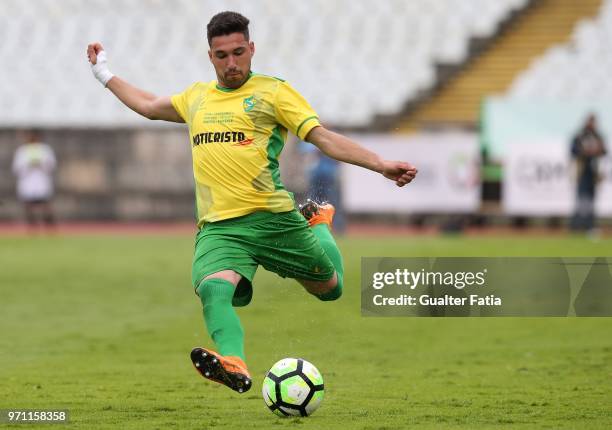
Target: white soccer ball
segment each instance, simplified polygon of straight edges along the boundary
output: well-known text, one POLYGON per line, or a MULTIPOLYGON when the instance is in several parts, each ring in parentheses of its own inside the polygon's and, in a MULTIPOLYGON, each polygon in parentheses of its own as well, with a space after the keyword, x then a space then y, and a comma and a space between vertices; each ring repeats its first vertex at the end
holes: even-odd
POLYGON ((307 361, 300 358, 286 358, 275 363, 266 375, 263 382, 262 393, 265 403, 271 411, 280 416, 307 416, 312 414, 321 404, 324 394, 323 377, 316 367, 307 361))

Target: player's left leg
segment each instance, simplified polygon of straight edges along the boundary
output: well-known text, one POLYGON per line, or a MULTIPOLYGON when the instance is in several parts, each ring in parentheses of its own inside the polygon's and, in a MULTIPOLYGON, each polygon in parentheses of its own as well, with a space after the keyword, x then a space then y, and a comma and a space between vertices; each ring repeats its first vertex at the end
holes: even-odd
POLYGON ((210 349, 199 347, 192 350, 191 359, 196 369, 200 374, 206 378, 225 385, 232 389, 241 393, 249 390, 251 386, 251 378, 244 360, 244 334, 239 318, 232 305, 235 288, 241 279, 241 275, 232 270, 223 270, 207 276, 201 281, 196 290, 202 302, 207 331, 217 347, 219 353, 210 349))
POLYGON ((236 356, 243 360, 245 359, 244 348, 244 333, 238 316, 232 305, 235 288, 242 276, 232 270, 224 270, 205 277, 200 283, 195 291, 200 298, 203 308, 203 314, 208 333, 215 343, 220 354, 224 356, 236 356))
POLYGON ((251 386, 250 376, 245 363, 244 342, 244 332, 238 315, 233 306, 245 306, 250 301, 252 294, 251 282, 257 268, 257 264, 240 239, 248 229, 240 225, 240 220, 229 221, 208 224, 197 233, 192 269, 192 283, 202 303, 203 314, 208 333, 216 345, 217 352, 211 349, 202 347, 194 348, 191 354, 191 359, 198 372, 206 378, 223 384, 239 392, 246 392, 251 386))

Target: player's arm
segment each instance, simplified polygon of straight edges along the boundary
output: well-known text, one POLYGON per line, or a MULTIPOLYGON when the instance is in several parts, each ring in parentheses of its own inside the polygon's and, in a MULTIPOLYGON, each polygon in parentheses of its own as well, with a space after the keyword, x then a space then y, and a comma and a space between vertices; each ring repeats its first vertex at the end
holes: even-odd
POLYGON ((106 87, 123 103, 128 107, 139 114, 149 119, 156 120, 162 120, 183 123, 184 121, 172 105, 170 97, 160 97, 140 89, 130 84, 124 80, 114 75, 110 72, 106 63, 106 53, 100 43, 93 43, 88 45, 87 54, 95 77, 106 87))
POLYGON ((415 177, 418 172, 416 168, 407 162, 384 160, 376 154, 361 146, 350 139, 342 135, 326 129, 322 126, 316 126, 306 135, 306 140, 316 146, 325 154, 331 158, 344 162, 356 165, 380 173, 387 178, 396 182, 397 186, 401 187, 411 182, 415 177))
POLYGON ((114 76, 107 84, 107 88, 122 102, 128 107, 146 118, 153 120, 162 120, 174 122, 183 123, 184 121, 177 113, 172 104, 170 96, 157 96, 133 86, 121 78, 114 76))

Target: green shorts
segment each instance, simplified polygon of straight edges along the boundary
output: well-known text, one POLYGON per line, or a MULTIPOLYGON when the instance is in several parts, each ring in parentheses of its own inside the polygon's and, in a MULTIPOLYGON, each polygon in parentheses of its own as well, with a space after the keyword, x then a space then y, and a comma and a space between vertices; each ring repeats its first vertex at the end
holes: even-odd
POLYGON ((335 270, 331 261, 323 249, 302 215, 296 210, 281 213, 257 212, 241 217, 206 224, 196 235, 195 248, 192 269, 192 282, 195 289, 206 276, 224 270, 232 270, 241 275, 242 279, 236 290, 236 294, 244 295, 245 291, 251 293, 253 278, 259 265, 281 276, 303 280, 326 281, 332 278, 335 270))

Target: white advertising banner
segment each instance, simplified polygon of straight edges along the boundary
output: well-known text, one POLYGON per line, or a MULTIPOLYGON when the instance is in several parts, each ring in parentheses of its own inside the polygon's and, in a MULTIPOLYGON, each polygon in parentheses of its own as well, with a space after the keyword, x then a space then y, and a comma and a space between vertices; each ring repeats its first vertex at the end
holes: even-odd
POLYGON ((342 164, 342 191, 344 208, 350 212, 373 213, 469 213, 477 211, 480 205, 480 183, 479 168, 480 158, 477 134, 457 132, 459 133, 434 133, 411 136, 366 134, 352 136, 358 143, 375 152, 385 159, 406 161, 416 166, 419 172, 416 179, 411 183, 402 188, 397 187, 394 182, 386 179, 380 174, 347 164, 342 164))
MULTIPOLYGON (((569 151, 569 144, 565 141, 555 138, 533 140, 518 140, 507 146, 507 153, 504 169, 502 199, 504 212, 509 215, 542 216, 567 216, 572 214, 575 206, 576 190, 576 170, 569 151)), ((596 211, 599 216, 612 216, 612 158, 607 157, 600 162, 600 169, 602 180, 597 188, 596 211)))

